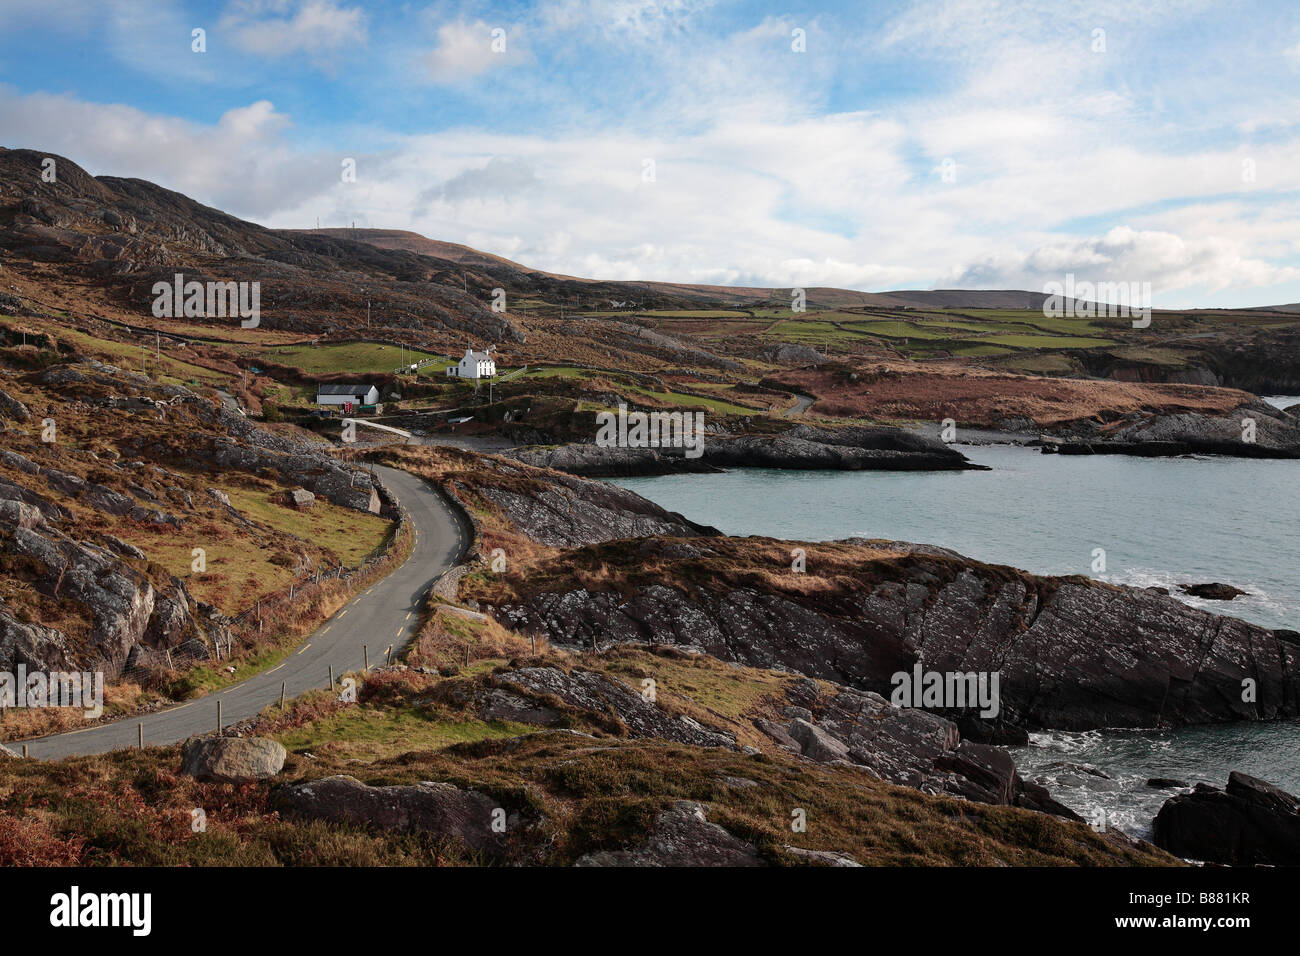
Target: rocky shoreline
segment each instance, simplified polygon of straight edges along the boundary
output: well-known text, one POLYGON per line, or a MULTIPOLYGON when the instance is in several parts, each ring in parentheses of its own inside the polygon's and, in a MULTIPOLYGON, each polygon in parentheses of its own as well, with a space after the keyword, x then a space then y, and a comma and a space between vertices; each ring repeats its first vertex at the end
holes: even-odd
POLYGON ((1173 457, 1189 455, 1210 455, 1247 458, 1300 459, 1300 417, 1259 400, 1239 407, 1228 414, 1214 416, 1196 413, 1169 414, 1149 416, 1133 415, 1108 423, 1086 420, 1044 430, 1035 439, 1025 440, 1021 428, 1005 434, 1009 443, 1041 446, 1042 452, 1069 455, 1092 455, 1105 454, 1147 457, 1173 457))
POLYGON ((728 468, 751 467, 802 470, 986 470, 936 438, 903 429, 888 427, 815 428, 801 424, 777 436, 706 436, 700 456, 688 458, 683 449, 607 447, 584 443, 563 445, 552 448, 522 448, 506 453, 522 463, 587 477, 626 477, 667 474, 716 472, 728 468))
POLYGON ((893 471, 988 470, 971 461, 957 449, 963 445, 1006 444, 1040 448, 1044 454, 1167 457, 1198 455, 1276 459, 1300 459, 1300 416, 1260 401, 1246 404, 1223 416, 1188 413, 1154 415, 1135 413, 1111 422, 1088 419, 1040 429, 1031 419, 1007 418, 994 428, 957 425, 953 442, 941 441, 939 425, 819 427, 801 424, 776 435, 707 435, 698 457, 688 457, 681 448, 600 447, 591 442, 510 449, 503 453, 526 464, 591 478, 619 478, 673 474, 706 473, 744 467, 801 470, 888 470, 893 471))

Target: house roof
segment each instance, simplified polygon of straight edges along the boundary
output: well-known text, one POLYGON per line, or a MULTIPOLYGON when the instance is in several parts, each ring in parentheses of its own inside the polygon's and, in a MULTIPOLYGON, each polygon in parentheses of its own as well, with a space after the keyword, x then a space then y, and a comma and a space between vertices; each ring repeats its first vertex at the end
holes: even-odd
POLYGON ((359 384, 334 383, 330 384, 322 384, 318 386, 318 395, 348 395, 365 394, 375 386, 370 385, 359 384))
POLYGON ((487 352, 475 352, 470 349, 465 357, 473 361, 491 361, 491 355, 487 352))

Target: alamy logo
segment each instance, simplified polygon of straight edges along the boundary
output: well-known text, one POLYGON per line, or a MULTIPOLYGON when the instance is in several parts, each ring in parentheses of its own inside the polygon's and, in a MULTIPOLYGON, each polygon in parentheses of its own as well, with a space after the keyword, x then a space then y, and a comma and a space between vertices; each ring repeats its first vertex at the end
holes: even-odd
POLYGON ((704 412, 628 412, 625 403, 619 403, 617 412, 599 412, 595 418, 599 427, 595 444, 600 447, 651 448, 684 448, 686 458, 699 458, 704 452, 704 412))
POLYGON ((242 328, 257 328, 260 322, 260 282, 201 282, 197 280, 185 281, 182 273, 176 273, 172 284, 162 281, 155 283, 151 290, 153 295, 152 314, 159 318, 211 318, 240 317, 242 328))
POLYGON ((75 884, 68 893, 56 893, 51 898, 50 926, 61 928, 92 927, 130 927, 136 937, 148 936, 151 931, 151 893, 82 893, 75 884))
POLYGON ((16 673, 0 671, 0 708, 15 708, 78 707, 83 709, 85 717, 92 719, 99 717, 103 711, 103 672, 38 672, 28 673, 25 664, 19 664, 16 673))
POLYGON ((890 700, 894 706, 902 708, 959 709, 979 706, 981 718, 995 718, 1000 711, 999 672, 953 672, 925 671, 918 661, 911 672, 901 671, 891 675, 891 682, 894 686, 890 700))
POLYGON ((1067 273, 1064 283, 1053 281, 1046 282, 1042 291, 1049 297, 1043 301, 1043 317, 1052 318, 1133 317, 1133 328, 1145 328, 1150 325, 1152 291, 1150 282, 1076 282, 1074 273, 1067 273))

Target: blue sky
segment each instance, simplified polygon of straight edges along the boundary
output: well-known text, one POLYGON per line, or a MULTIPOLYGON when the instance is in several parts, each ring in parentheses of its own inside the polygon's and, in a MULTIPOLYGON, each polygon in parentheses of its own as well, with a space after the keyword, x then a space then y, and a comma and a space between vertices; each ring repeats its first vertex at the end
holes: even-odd
POLYGON ((1293 3, 1111 2, 740 3, 711 0, 559 0, 553 3, 359 3, 346 0, 232 0, 225 2, 50 0, 39 4, 0 0, 0 143, 63 154, 96 174, 140 176, 270 227, 356 224, 408 230, 485 249, 549 271, 598 277, 785 286, 833 285, 870 290, 967 286, 1037 288, 1073 272, 1082 281, 1150 282, 1156 306, 1257 305, 1300 301, 1300 15, 1293 3), (205 51, 192 51, 194 29, 205 30, 205 51), (355 183, 339 175, 348 158, 356 163, 355 183))

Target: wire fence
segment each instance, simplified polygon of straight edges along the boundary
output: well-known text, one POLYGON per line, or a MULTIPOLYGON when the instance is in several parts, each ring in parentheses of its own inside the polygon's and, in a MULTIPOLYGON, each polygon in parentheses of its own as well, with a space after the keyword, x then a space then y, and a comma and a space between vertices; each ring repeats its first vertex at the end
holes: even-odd
POLYGON ((264 646, 267 632, 293 620, 295 609, 310 606, 340 590, 347 593, 353 580, 364 577, 393 557, 398 540, 411 523, 406 510, 392 501, 398 520, 385 541, 379 545, 356 567, 335 566, 317 570, 293 581, 288 586, 260 596, 254 603, 234 616, 214 614, 207 620, 208 640, 193 637, 171 648, 157 649, 140 645, 133 651, 130 665, 122 668, 120 678, 146 687, 159 685, 197 666, 227 660, 242 652, 264 646))

